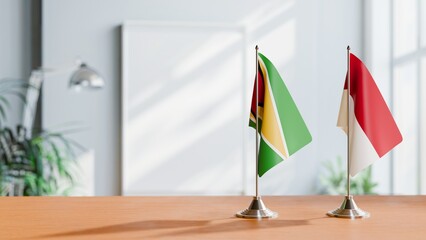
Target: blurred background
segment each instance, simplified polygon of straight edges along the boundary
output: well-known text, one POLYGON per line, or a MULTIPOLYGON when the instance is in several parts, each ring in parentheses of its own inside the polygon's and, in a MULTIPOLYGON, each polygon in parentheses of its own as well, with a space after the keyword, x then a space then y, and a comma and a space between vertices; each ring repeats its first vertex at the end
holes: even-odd
POLYGON ((1 195, 252 195, 254 191, 255 165, 255 133, 248 125, 249 109, 255 73, 255 44, 275 64, 293 97, 313 137, 313 141, 298 152, 266 173, 260 180, 260 194, 265 195, 291 195, 340 194, 344 192, 346 137, 336 124, 346 69, 346 46, 350 45, 353 53, 363 60, 371 72, 395 118, 404 138, 402 143, 367 170, 355 177, 352 182, 356 194, 426 194, 426 129, 424 124, 426 119, 426 2, 422 0, 276 0, 266 1, 254 0, 210 1, 180 0, 176 1, 114 0, 0 0, 0 39, 1 187, 1 195))

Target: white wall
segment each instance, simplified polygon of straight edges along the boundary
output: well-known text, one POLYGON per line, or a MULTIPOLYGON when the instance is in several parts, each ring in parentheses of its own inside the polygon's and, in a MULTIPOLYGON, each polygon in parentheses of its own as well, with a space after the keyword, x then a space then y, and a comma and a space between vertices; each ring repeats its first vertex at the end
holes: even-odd
POLYGON ((316 116, 318 133, 316 138, 318 142, 317 160, 322 161, 333 160, 334 162, 339 155, 346 164, 346 136, 341 129, 336 127, 339 108, 347 65, 346 47, 350 45, 352 52, 362 59, 364 54, 363 33, 363 1, 330 1, 324 0, 319 5, 317 36, 318 36, 316 61, 317 71, 317 76, 316 80, 318 84, 316 90, 317 94, 318 107, 316 116))
MULTIPOLYGON (((30 5, 30 0, 0 0, 0 79, 6 78, 21 79, 28 79, 31 69, 31 43, 30 20, 31 16, 30 5)), ((7 125, 14 128, 15 124, 20 123, 22 112, 22 103, 14 97, 9 99, 12 103, 11 108, 8 112, 8 118, 7 125)))
MULTIPOLYGON (((280 164, 261 178, 261 194, 313 194, 318 181, 321 161, 333 159, 338 155, 344 156, 346 142, 344 136, 335 126, 346 67, 346 47, 349 43, 354 51, 362 58, 362 1, 356 0, 345 1, 333 0, 286 0, 262 1, 258 0, 210 1, 183 0, 179 1, 93 0, 68 0, 64 1, 46 0, 43 3, 43 65, 48 66, 59 66, 72 64, 75 57, 79 56, 100 71, 106 80, 106 87, 100 92, 82 92, 78 94, 66 90, 67 80, 66 76, 58 77, 45 82, 43 89, 43 126, 48 127, 73 121, 79 121, 89 126, 89 130, 75 134, 75 139, 88 148, 94 150, 95 160, 95 195, 111 195, 120 193, 120 102, 121 60, 120 25, 126 20, 134 20, 208 22, 239 24, 246 26, 249 38, 248 42, 249 50, 253 49, 255 44, 259 44, 262 52, 268 56, 279 69, 313 136, 313 142, 290 159, 280 164)), ((253 131, 247 127, 248 137, 253 140, 254 135, 253 131)), ((246 57, 249 64, 254 62, 254 54, 246 57)), ((248 75, 254 77, 254 68, 248 75)), ((246 189, 254 189, 251 184, 246 189)), ((247 155, 253 157, 254 152, 247 155)), ((247 81, 253 81, 251 77, 247 81)))

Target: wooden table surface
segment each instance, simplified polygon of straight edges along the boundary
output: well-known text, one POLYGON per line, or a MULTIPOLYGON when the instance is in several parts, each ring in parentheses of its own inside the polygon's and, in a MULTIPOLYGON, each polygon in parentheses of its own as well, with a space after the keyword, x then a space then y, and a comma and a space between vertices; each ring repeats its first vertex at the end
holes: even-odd
POLYGON ((251 201, 251 197, 17 197, 13 198, 5 197, 0 198, 0 239, 264 239, 373 239, 377 240, 402 239, 426 239, 426 196, 355 196, 356 201, 361 208, 372 213, 369 219, 355 220, 332 218, 325 216, 326 211, 339 207, 343 197, 339 196, 296 196, 280 197, 263 197, 265 204, 271 209, 279 213, 279 218, 268 220, 252 220, 235 218, 234 214, 239 210, 246 208, 251 201))

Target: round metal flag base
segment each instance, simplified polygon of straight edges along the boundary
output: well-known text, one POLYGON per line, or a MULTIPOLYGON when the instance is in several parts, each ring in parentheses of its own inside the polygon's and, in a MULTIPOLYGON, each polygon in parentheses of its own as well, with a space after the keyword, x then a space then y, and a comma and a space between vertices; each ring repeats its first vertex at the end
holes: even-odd
POLYGON ((236 216, 242 218, 254 218, 258 219, 267 218, 275 218, 279 215, 277 213, 272 211, 267 208, 266 207, 260 197, 254 197, 249 207, 246 209, 237 213, 236 216))
POLYGON ((352 195, 348 196, 345 196, 345 198, 340 208, 327 212, 327 215, 331 217, 348 218, 352 219, 361 218, 367 218, 371 215, 369 213, 364 211, 358 207, 353 199, 352 195))

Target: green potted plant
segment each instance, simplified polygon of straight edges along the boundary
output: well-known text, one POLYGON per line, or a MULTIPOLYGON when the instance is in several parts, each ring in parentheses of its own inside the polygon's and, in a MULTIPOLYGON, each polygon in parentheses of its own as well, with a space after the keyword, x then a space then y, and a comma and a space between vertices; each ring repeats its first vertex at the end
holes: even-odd
POLYGON ((16 126, 15 130, 8 127, 4 126, 4 121, 7 117, 7 111, 10 107, 8 95, 16 96, 25 103, 25 96, 24 92, 31 86, 24 82, 15 80, 4 80, 0 82, 0 194, 4 196, 16 196, 67 195, 73 187, 75 182, 72 169, 76 167, 74 148, 81 148, 81 146, 64 135, 70 131, 68 130, 55 132, 47 131, 41 131, 35 135, 28 137, 27 131, 31 131, 31 129, 26 129, 20 125, 16 126))

